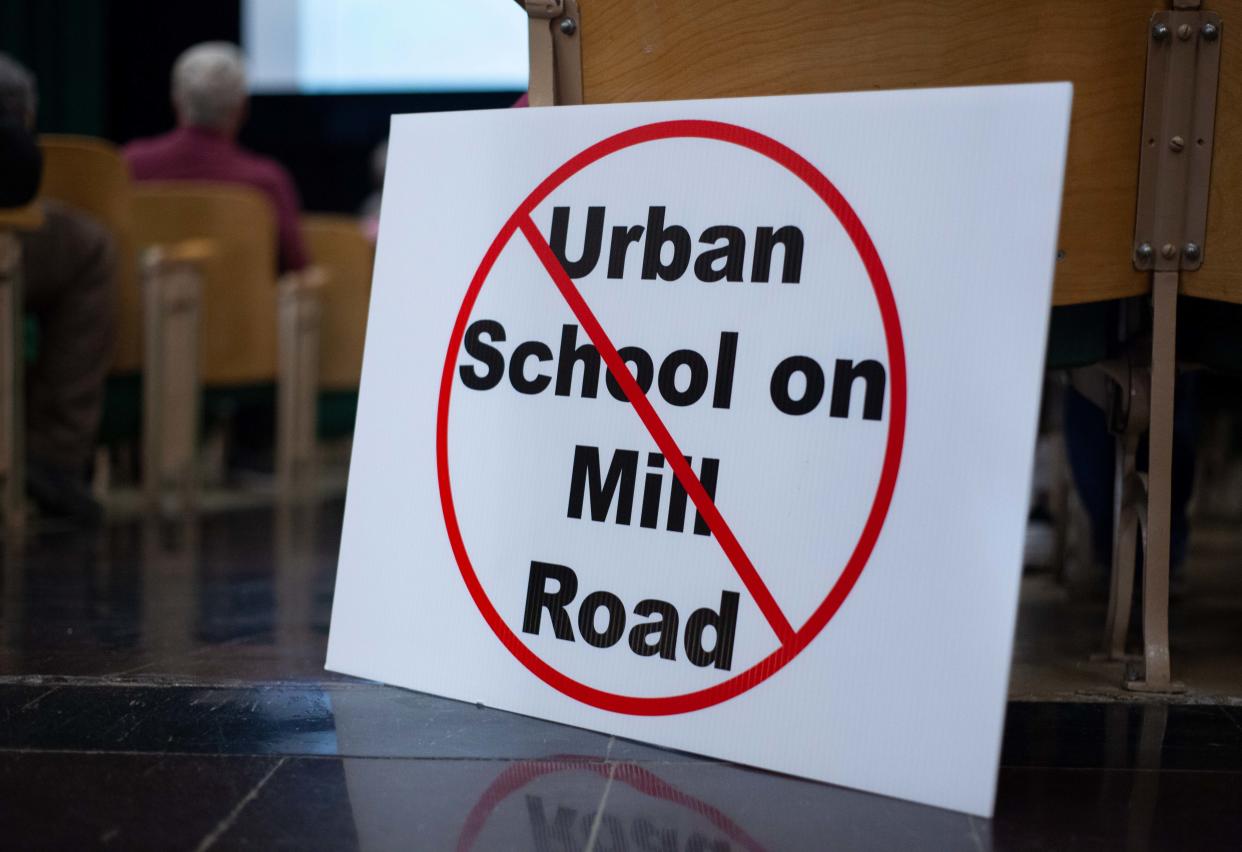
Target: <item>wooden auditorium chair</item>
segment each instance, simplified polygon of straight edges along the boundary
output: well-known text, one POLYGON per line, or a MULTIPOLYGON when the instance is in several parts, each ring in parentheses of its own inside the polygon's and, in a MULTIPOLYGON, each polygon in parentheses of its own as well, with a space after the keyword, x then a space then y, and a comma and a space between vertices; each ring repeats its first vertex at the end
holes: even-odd
POLYGON ((131 203, 132 188, 128 168, 115 145, 105 140, 82 136, 44 134, 38 139, 45 163, 39 197, 58 200, 93 217, 109 231, 116 244, 118 264, 118 321, 113 369, 117 373, 132 373, 141 369, 141 299, 133 241, 131 203))
POLYGON ((311 214, 303 217, 302 226, 311 261, 324 271, 324 283, 319 293, 322 312, 320 334, 319 395, 319 432, 322 437, 335 438, 352 434, 360 379, 374 256, 374 243, 364 235, 357 218, 328 214, 311 214))
POLYGON ((278 280, 275 214, 266 196, 250 187, 212 183, 170 181, 137 184, 134 193, 135 240, 140 247, 165 245, 190 240, 207 241, 202 252, 201 339, 194 349, 198 356, 166 366, 198 378, 207 389, 236 391, 276 385, 276 461, 279 492, 286 496, 304 495, 313 484, 315 439, 314 427, 319 313, 314 270, 287 274, 278 280))
MULTIPOLYGON (((1227 47, 1221 21, 1242 20, 1242 0, 1125 0, 1012 2, 967 0, 921 3, 898 0, 686 0, 658 5, 636 0, 517 0, 529 12, 531 105, 601 103, 1070 80, 1074 95, 1055 287, 1050 366, 1105 364, 1114 387, 1111 417, 1125 458, 1118 467, 1120 515, 1105 652, 1112 659, 1123 658, 1139 532, 1144 549, 1141 673, 1124 681, 1128 689, 1172 692, 1168 634, 1168 588, 1171 511, 1171 456, 1178 294, 1228 302, 1242 302, 1242 207, 1234 199, 1242 189, 1242 50, 1227 47), (1144 296, 1136 332, 1120 340, 1100 303, 1144 296), (1149 472, 1135 473, 1137 434, 1150 430, 1149 472)), ((966 259, 972 247, 956 246, 966 259)))
POLYGON ((135 233, 133 188, 128 168, 115 145, 105 140, 73 135, 42 135, 39 140, 45 162, 40 197, 58 200, 91 216, 108 229, 116 244, 118 261, 116 346, 101 431, 102 442, 127 441, 142 433, 144 490, 155 501, 163 489, 174 488, 190 496, 196 478, 197 383, 187 381, 175 366, 189 357, 197 334, 197 292, 209 244, 195 240, 148 245, 140 258, 135 233), (138 414, 139 386, 143 409, 138 414))

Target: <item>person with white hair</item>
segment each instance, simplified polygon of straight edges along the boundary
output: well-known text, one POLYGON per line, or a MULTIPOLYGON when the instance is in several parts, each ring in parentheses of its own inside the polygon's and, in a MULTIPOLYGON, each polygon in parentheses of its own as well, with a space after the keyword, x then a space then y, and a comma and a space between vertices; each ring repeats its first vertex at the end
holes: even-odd
POLYGON ((245 61, 238 47, 226 42, 205 42, 189 48, 174 62, 171 93, 179 127, 166 134, 129 143, 122 149, 135 180, 196 180, 249 185, 263 192, 271 199, 277 217, 281 270, 300 270, 307 262, 299 224, 300 204, 296 188, 288 172, 278 162, 243 149, 236 140, 245 119, 248 101, 245 61))
MULTIPOLYGON (((113 240, 104 227, 86 213, 50 199, 39 200, 44 223, 35 230, 17 232, 22 254, 25 306, 38 325, 37 355, 26 371, 26 488, 43 514, 94 525, 103 513, 86 484, 103 407, 104 387, 112 356, 116 317, 116 254, 113 240)), ((16 61, 0 53, 0 205, 9 206, 31 201, 39 186, 42 162, 33 133, 36 110, 35 77, 16 61)))

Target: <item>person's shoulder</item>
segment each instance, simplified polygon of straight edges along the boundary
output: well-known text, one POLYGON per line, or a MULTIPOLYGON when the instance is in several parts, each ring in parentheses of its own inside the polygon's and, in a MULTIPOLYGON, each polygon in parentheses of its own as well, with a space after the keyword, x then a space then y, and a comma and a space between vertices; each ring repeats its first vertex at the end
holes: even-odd
POLYGON ((121 154, 132 166, 153 156, 157 156, 168 148, 173 136, 172 132, 154 136, 144 137, 132 140, 121 147, 121 154))
POLYGON ((122 151, 129 152, 144 152, 156 148, 167 146, 175 136, 175 132, 166 132, 161 134, 133 139, 122 146, 122 151))
POLYGON ((274 159, 239 146, 237 150, 237 159, 256 182, 275 187, 283 187, 291 184, 292 180, 290 174, 282 164, 274 159))

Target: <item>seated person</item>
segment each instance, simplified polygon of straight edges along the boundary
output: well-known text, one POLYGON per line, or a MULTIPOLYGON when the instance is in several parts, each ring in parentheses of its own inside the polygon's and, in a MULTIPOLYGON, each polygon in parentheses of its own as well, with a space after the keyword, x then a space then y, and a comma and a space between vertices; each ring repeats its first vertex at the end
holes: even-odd
MULTIPOLYGON (((0 165, 0 208, 12 208, 25 207, 36 195, 39 188, 41 169, 41 153, 34 137, 24 123, 7 117, 11 111, 5 103, 0 103, 0 165)), ((9 61, 0 54, 0 87, 5 85, 4 81, 11 75, 11 69, 6 67, 9 61)), ((4 88, 0 88, 0 99, 8 98, 8 93, 4 88)))
POLYGON ((135 180, 195 180, 245 184, 264 192, 272 201, 277 217, 281 271, 302 269, 307 261, 299 224, 299 199, 291 177, 279 163, 248 151, 238 145, 236 139, 245 117, 247 105, 247 89, 244 62, 238 47, 225 42, 209 42, 190 47, 177 59, 172 72, 172 97, 179 127, 163 135, 131 142, 122 149, 135 180))
MULTIPOLYGON (((86 476, 93 452, 103 405, 104 384, 112 356, 116 315, 115 294, 116 254, 109 233, 88 215, 48 199, 42 203, 44 223, 38 230, 17 233, 22 252, 25 306, 39 323, 38 357, 27 372, 27 489, 44 512, 89 523, 97 522, 101 513, 87 486, 86 476)), ((32 133, 36 105, 35 80, 22 66, 0 53, 0 172, 4 206, 27 203, 38 189, 42 160, 32 133)))

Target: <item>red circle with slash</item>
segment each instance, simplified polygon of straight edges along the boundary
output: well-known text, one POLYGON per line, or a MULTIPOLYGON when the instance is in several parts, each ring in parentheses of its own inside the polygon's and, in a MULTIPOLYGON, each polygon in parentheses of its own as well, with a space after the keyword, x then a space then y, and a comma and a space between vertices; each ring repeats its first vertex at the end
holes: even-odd
POLYGON ((781 669, 810 644, 841 607, 867 564, 887 516, 899 470, 904 440, 906 405, 906 365, 900 320, 885 267, 861 220, 836 187, 805 158, 771 137, 738 125, 708 120, 675 120, 642 125, 605 138, 572 157, 537 186, 508 219, 487 250, 470 283, 451 334, 442 376, 437 415, 437 468, 441 501, 447 532, 461 575, 478 609, 501 642, 527 669, 557 691, 586 704, 617 713, 650 716, 688 713, 721 703, 759 685, 781 669), (863 530, 840 576, 806 622, 796 630, 788 623, 726 523, 688 465, 664 425, 626 367, 584 299, 559 264, 531 218, 532 212, 553 190, 587 166, 617 151, 654 141, 684 138, 710 140, 745 148, 784 167, 818 196, 847 233, 868 275, 881 317, 890 368, 890 405, 888 429, 880 477, 863 530), (448 416, 455 368, 468 320, 480 291, 502 250, 519 230, 529 242, 671 466, 781 642, 778 648, 753 666, 713 686, 674 696, 632 696, 596 689, 564 674, 533 653, 504 621, 486 593, 472 565, 457 519, 448 464, 448 416))

